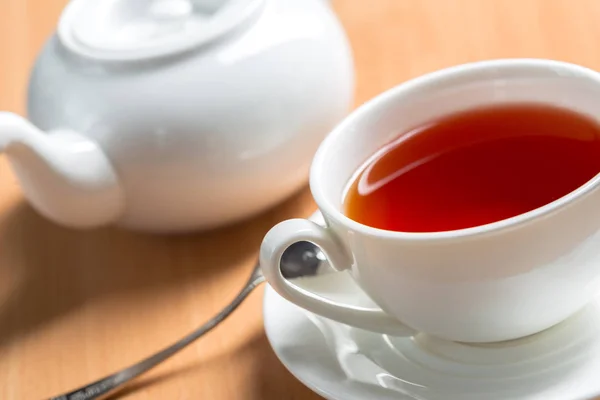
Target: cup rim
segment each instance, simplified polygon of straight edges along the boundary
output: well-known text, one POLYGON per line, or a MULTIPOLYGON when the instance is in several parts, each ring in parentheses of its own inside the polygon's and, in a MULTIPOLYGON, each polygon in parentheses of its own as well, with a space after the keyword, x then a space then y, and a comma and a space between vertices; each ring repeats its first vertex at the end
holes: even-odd
POLYGON ((372 227, 358 222, 346 216, 326 195, 320 177, 328 161, 325 157, 341 136, 368 115, 375 112, 384 105, 407 92, 434 84, 461 78, 465 76, 497 69, 505 69, 518 68, 551 72, 558 76, 578 77, 594 81, 600 86, 600 73, 588 68, 576 64, 555 60, 536 58, 507 58, 472 62, 441 69, 413 78, 383 92, 362 104, 341 121, 323 141, 316 152, 311 165, 309 184, 314 200, 323 214, 354 231, 364 234, 389 239, 417 241, 446 240, 493 234, 531 222, 536 219, 555 212, 567 206, 577 199, 590 192, 600 184, 600 172, 578 188, 559 198, 536 209, 505 219, 473 227, 447 231, 425 232, 413 232, 393 231, 372 227))

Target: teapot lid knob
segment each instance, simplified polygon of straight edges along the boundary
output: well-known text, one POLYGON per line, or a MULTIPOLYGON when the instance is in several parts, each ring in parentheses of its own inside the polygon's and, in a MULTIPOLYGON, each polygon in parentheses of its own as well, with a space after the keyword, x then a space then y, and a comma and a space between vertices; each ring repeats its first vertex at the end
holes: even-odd
POLYGON ((74 0, 64 9, 58 25, 58 38, 69 50, 86 57, 101 60, 128 61, 167 56, 205 44, 231 32, 241 25, 256 17, 262 8, 265 0, 74 0))

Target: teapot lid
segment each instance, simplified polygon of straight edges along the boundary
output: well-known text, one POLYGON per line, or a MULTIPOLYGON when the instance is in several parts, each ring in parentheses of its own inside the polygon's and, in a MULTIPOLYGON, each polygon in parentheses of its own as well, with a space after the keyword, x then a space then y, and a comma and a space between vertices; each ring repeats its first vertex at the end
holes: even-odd
POLYGON ((69 49, 77 53, 94 59, 122 61, 161 57, 187 50, 214 40, 233 31, 239 26, 253 17, 261 10, 264 0, 73 0, 64 10, 60 19, 57 32, 60 41, 69 49))

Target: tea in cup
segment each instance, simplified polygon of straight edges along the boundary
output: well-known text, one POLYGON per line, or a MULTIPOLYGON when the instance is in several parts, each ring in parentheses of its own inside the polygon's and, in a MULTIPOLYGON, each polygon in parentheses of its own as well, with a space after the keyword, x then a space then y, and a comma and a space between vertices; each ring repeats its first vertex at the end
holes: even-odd
POLYGON ((312 163, 310 179, 311 191, 327 225, 323 227, 307 220, 295 219, 282 222, 267 233, 261 248, 261 264, 268 281, 280 295, 303 308, 336 321, 377 332, 400 335, 422 332, 449 340, 467 342, 489 342, 509 340, 540 332, 568 318, 588 303, 600 288, 600 110, 600 73, 576 65, 549 60, 513 59, 480 62, 453 67, 416 78, 384 93, 357 109, 323 141, 312 163), (365 309, 329 300, 285 280, 279 269, 279 261, 287 246, 299 241, 309 241, 319 245, 335 269, 348 272, 381 309, 365 309))

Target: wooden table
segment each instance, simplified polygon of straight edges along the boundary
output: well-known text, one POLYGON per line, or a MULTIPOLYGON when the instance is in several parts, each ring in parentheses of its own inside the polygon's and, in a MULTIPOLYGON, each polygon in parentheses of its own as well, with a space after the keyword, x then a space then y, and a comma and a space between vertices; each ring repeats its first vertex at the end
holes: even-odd
MULTIPOLYGON (((274 223, 289 217, 309 215, 315 207, 306 189, 280 206, 252 220, 227 229, 178 237, 151 237, 110 229, 82 232, 57 227, 38 216, 25 203, 6 163, 0 156, 0 399, 38 399, 63 392, 131 364, 200 325, 222 307, 242 284, 255 261, 262 236, 274 223)), ((333 3, 353 43, 357 68, 357 104, 405 80, 426 72, 463 62, 500 57, 544 57, 567 60, 600 70, 600 3, 596 0, 338 0, 333 3)), ((257 291, 223 326, 140 379, 118 398, 144 399, 275 400, 319 398, 290 375, 273 354, 263 333, 261 311, 262 289, 257 291)), ((45 38, 51 33, 65 0, 0 0, 0 110, 23 112, 28 71, 45 38)))

